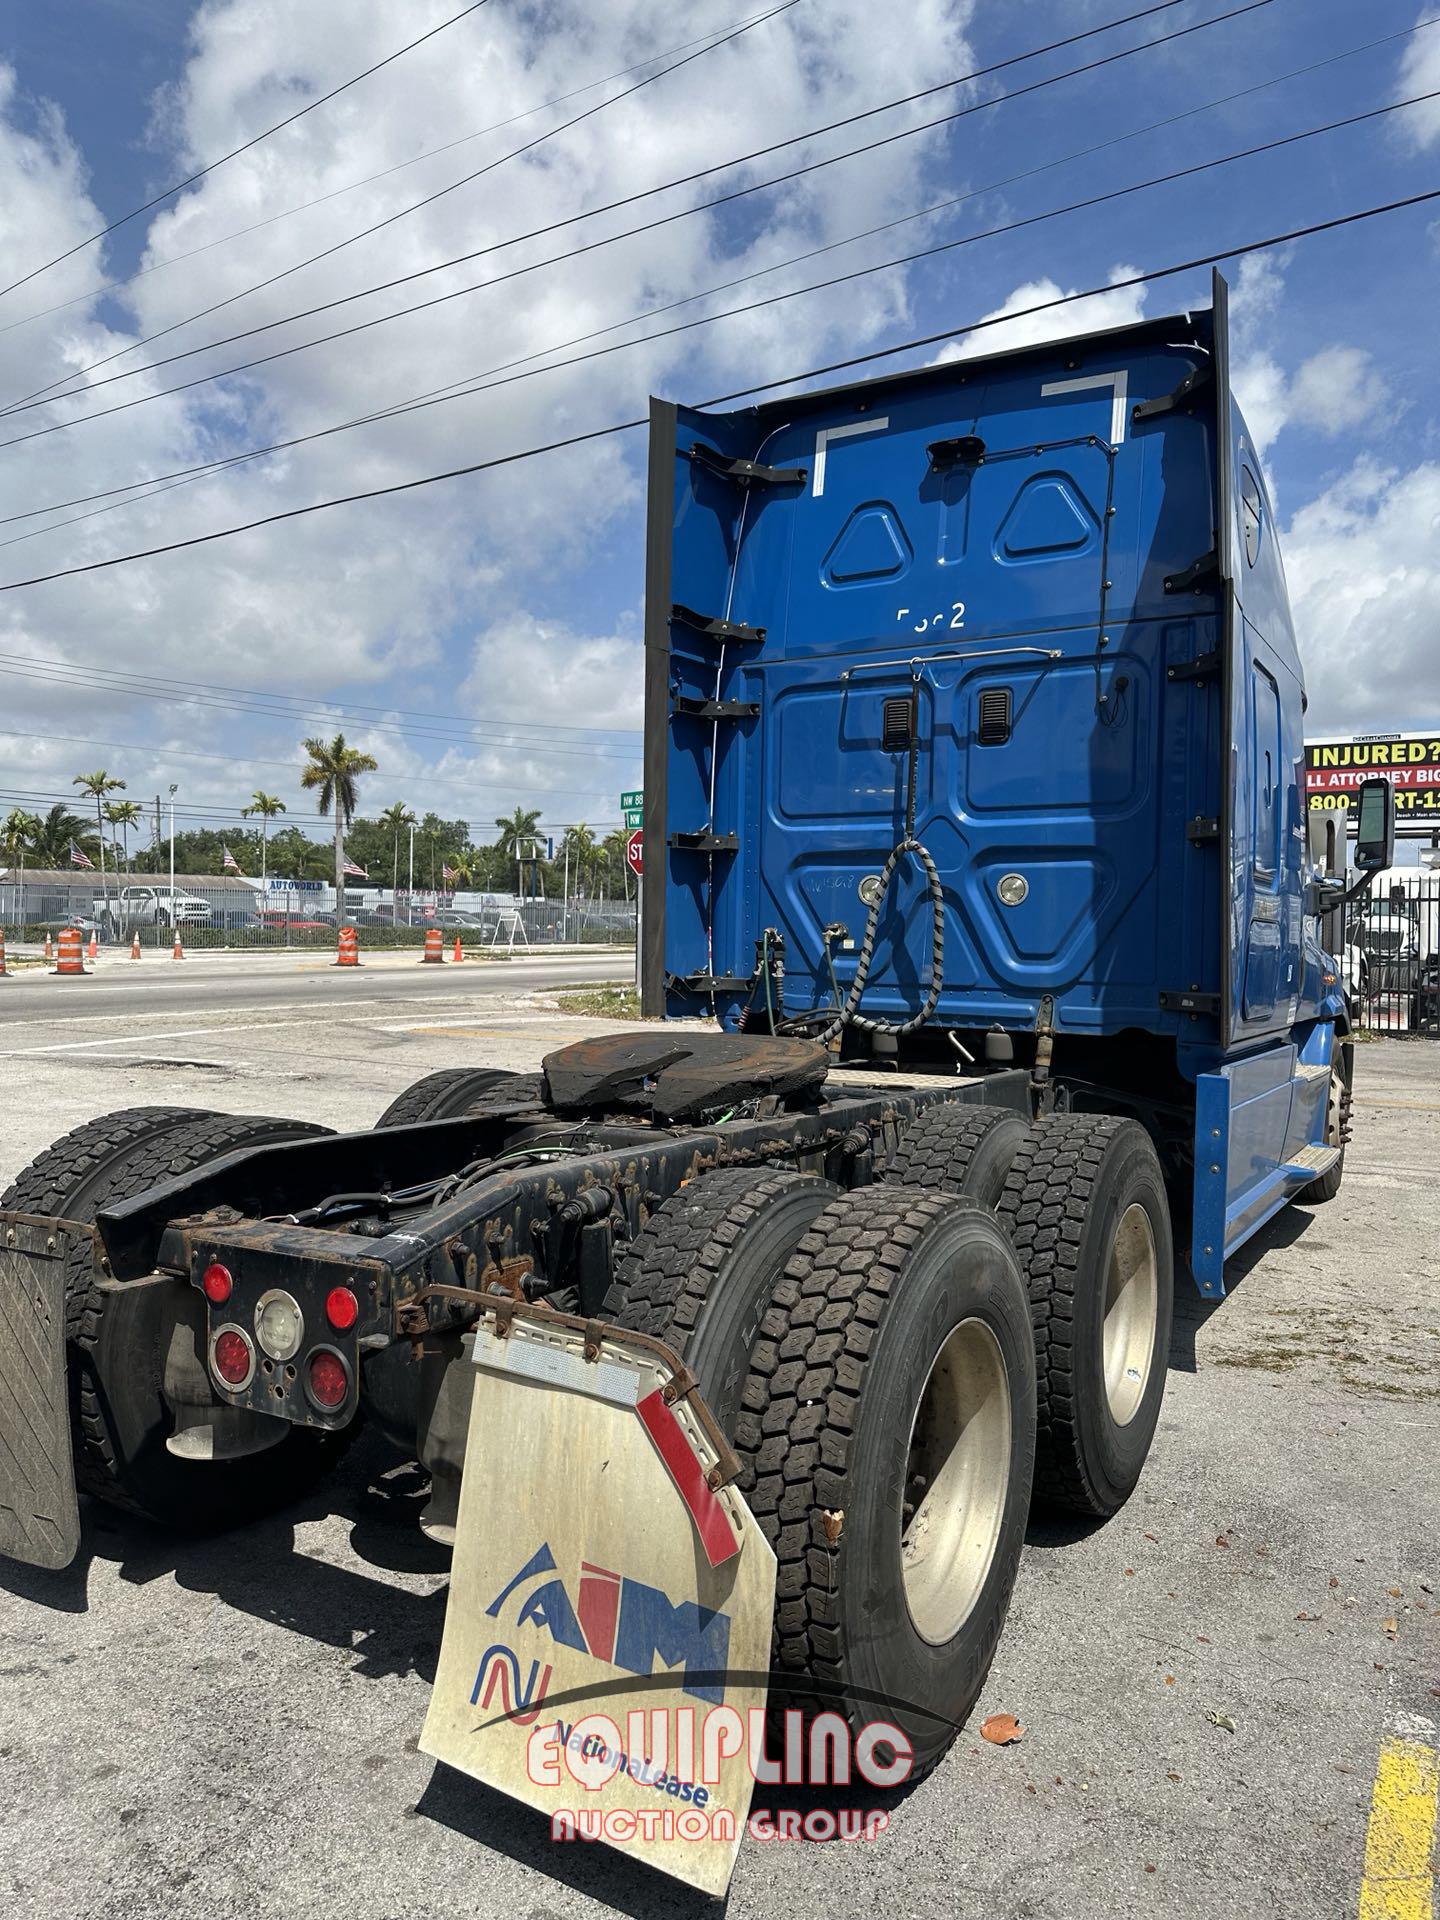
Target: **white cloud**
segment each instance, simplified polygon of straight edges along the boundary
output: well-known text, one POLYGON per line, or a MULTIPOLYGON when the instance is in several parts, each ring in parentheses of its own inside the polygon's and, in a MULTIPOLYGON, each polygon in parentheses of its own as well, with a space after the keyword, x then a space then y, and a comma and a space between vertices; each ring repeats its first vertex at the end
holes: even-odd
MULTIPOLYGON (((633 522, 644 490, 639 433, 372 504, 290 522, 192 551, 0 597, 0 650, 299 693, 485 714, 549 723, 637 724, 638 651, 595 604, 588 573, 633 522)), ((521 358, 932 200, 944 145, 920 139, 811 176, 720 216, 698 216, 209 387, 11 448, 0 464, 0 517, 347 418, 521 358)), ((833 0, 786 14, 392 227, 156 343, 170 353, 528 230, 909 90, 915 74, 965 72, 973 0, 917 0, 902 35, 868 0, 833 0)), ((516 384, 234 469, 0 551, 0 581, 85 561, 496 455, 643 412, 648 390, 689 397, 768 377, 871 342, 907 310, 906 277, 899 273, 516 384)), ((723 0, 678 13, 663 0, 635 0, 623 9, 557 0, 542 10, 490 7, 214 174, 148 219, 147 266, 293 206, 736 18, 723 0)), ((182 174, 402 43, 415 29, 410 0, 213 0, 193 16, 188 64, 154 111, 157 174, 182 174)), ((0 333, 0 404, 284 269, 594 102, 598 92, 136 281, 122 305, 92 300, 0 333)), ((77 765, 103 758, 141 790, 177 776, 165 748, 213 752, 178 768, 191 795, 236 804, 253 783, 246 757, 292 759, 298 727, 269 726, 184 701, 160 708, 9 677, 10 728, 25 728, 24 784, 62 790, 77 765), (153 742, 147 753, 100 753, 46 738, 58 733, 153 742)), ((14 74, 0 69, 0 258, 29 265, 103 226, 72 138, 54 113, 20 115, 14 74)), ((6 421, 0 439, 494 275, 726 190, 727 175, 228 349, 6 421)), ((515 765, 376 735, 377 788, 420 771, 455 780, 445 803, 487 819, 515 765)), ((596 813, 623 783, 576 756, 527 755, 526 778, 557 789, 555 811, 596 813)), ((9 298, 5 322, 99 286, 107 256, 96 246, 9 298)), ((19 743, 0 736, 0 780, 20 773, 19 743)), ((785 170, 792 154, 744 169, 746 182, 785 170)), ((886 131, 934 111, 923 104, 885 117, 886 131)), ((0 543, 33 529, 0 525, 0 543)))
MULTIPOLYGON (((1142 286, 1120 288, 1076 300, 1077 289, 1064 289, 1048 276, 1019 285, 1000 306, 984 316, 982 329, 944 347, 934 360, 936 364, 982 356, 1079 334, 1132 324, 1143 316, 1146 289, 1142 286), (1032 313, 1031 308, 1049 309, 1032 313), (1049 304, 1065 300, 1065 305, 1049 304)), ((1131 278, 1139 269, 1121 264, 1111 271, 1111 282, 1131 278)))
MULTIPOLYGON (((1404 100, 1424 93, 1440 91, 1440 30, 1425 30, 1415 34, 1408 44, 1402 58, 1395 98, 1404 100)), ((1408 109, 1396 118, 1399 136, 1412 150, 1426 151, 1440 141, 1440 99, 1431 99, 1408 109)), ((1428 9, 1420 19, 1432 17, 1428 9)))
POLYGON ((1310 698, 1306 730, 1318 734, 1376 727, 1432 726, 1440 721, 1440 630, 1435 613, 1440 600, 1440 464, 1427 462, 1405 472, 1383 468, 1366 457, 1294 517, 1284 540, 1286 569, 1310 698))
POLYGON ((1350 431, 1372 418, 1388 401, 1388 390, 1369 353, 1355 346, 1336 343, 1309 356, 1291 376, 1286 373, 1270 344, 1284 334, 1279 320, 1289 254, 1249 255, 1242 261, 1231 299, 1232 333, 1232 385, 1253 438, 1262 456, 1288 426, 1298 426, 1329 436, 1350 431))

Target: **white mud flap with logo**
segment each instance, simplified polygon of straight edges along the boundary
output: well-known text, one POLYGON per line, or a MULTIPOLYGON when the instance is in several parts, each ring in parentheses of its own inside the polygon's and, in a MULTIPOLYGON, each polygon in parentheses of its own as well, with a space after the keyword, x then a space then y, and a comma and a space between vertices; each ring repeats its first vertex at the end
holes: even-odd
POLYGON ((725 1892, 745 1829, 754 1778, 747 1754, 757 1741, 765 1702, 776 1572, 775 1555, 730 1479, 737 1465, 683 1366, 657 1341, 501 1300, 490 1303, 474 1339, 475 1378, 447 1616, 439 1666, 421 1750, 546 1814, 556 1843, 601 1839, 705 1892, 725 1892))

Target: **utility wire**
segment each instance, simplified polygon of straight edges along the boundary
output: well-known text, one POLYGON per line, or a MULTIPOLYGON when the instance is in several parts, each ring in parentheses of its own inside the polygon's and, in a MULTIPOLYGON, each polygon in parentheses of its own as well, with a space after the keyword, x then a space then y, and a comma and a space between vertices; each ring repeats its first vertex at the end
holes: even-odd
MULTIPOLYGON (((329 311, 489 255, 657 196, 673 189, 746 164, 767 155, 909 103, 930 94, 952 88, 1064 46, 1177 4, 1179 0, 1162 0, 1162 4, 1075 36, 1012 57, 1006 61, 941 83, 915 94, 868 109, 821 127, 616 200, 563 218, 545 225, 391 279, 239 331, 91 383, 88 387, 50 395, 48 388, 36 391, 7 404, 0 412, 18 412, 86 395, 117 380, 132 378, 196 355, 329 311)), ((839 154, 798 167, 765 181, 752 184, 699 203, 550 258, 518 272, 526 272, 564 261, 692 216, 746 198, 751 195, 822 170, 847 159, 858 157, 1013 100, 1019 99, 1064 81, 1111 65, 1119 61, 1274 4, 1276 0, 1247 0, 1229 11, 1073 68, 1005 94, 967 106, 928 122, 896 132, 839 154)), ((518 275, 508 274, 423 301, 343 331, 347 333, 419 312, 518 275)), ((65 376, 66 380, 79 378, 106 363, 97 361, 89 367, 75 370, 65 376)), ((217 378, 265 361, 255 360, 234 368, 224 369, 205 378, 217 378)), ((344 336, 338 333, 300 344, 294 351, 344 336)), ((178 386, 144 397, 155 398, 186 389, 178 386)), ((79 419, 104 417, 98 412, 79 419)), ((80 423, 77 419, 60 424, 68 426, 80 423)), ((146 341, 136 341, 131 346, 142 346, 146 341)))
MULTIPOLYGON (((341 197, 361 187, 383 180, 456 148, 505 129, 532 115, 550 110, 679 53, 685 52, 729 31, 729 26, 717 26, 707 33, 665 49, 626 68, 592 80, 564 94, 536 104, 484 128, 425 149, 405 161, 348 182, 339 187, 179 253, 169 254, 129 275, 108 282, 1 325, 0 334, 136 285, 141 279, 341 197)), ((730 23, 734 26, 753 24, 758 15, 730 23)))
MULTIPOLYGON (((161 687, 127 684, 127 676, 111 675, 99 682, 90 669, 77 667, 63 673, 27 667, 0 666, 0 676, 20 678, 50 685, 104 692, 114 696, 242 714, 297 725, 337 725, 347 717, 338 707, 323 701, 311 708, 286 710, 198 692, 179 694, 161 687)), ((483 736, 477 733, 436 729, 377 719, 355 719, 353 723, 367 732, 378 732, 441 746, 463 746, 477 751, 613 760, 634 764, 638 749, 519 737, 483 736)))
MULTIPOLYGON (((183 701, 190 690, 267 702, 284 702, 279 706, 263 709, 280 718, 304 719, 306 714, 292 711, 304 705, 300 697, 216 683, 149 674, 134 670, 114 670, 22 654, 0 653, 0 660, 14 667, 34 667, 103 678, 107 681, 138 682, 155 691, 183 701)), ((422 710, 407 710, 393 705, 340 702, 318 697, 316 704, 327 718, 340 717, 364 726, 370 724, 368 716, 393 714, 428 721, 460 723, 478 728, 491 723, 463 715, 443 715, 422 710)), ((639 738, 640 728, 598 728, 558 723, 505 720, 498 723, 510 728, 525 728, 541 733, 547 740, 556 735, 616 735, 639 738)))
MULTIPOLYGON (((265 289, 385 229, 530 152, 585 121, 617 105, 638 92, 796 6, 800 0, 782 0, 779 5, 718 39, 638 80, 618 94, 598 102, 456 180, 335 243, 183 319, 136 340, 84 368, 77 369, 50 383, 50 388, 64 386, 155 341, 265 289)), ((24 397, 28 403, 50 389, 46 388, 24 397)))
MULTIPOLYGON (((1167 267, 1130 275, 983 320, 943 330, 738 389, 697 403, 703 408, 870 363, 903 352, 956 339, 1083 300, 1147 284, 1229 259, 1253 254, 1440 199, 1440 187, 1190 258, 1167 267)), ((1 593, 98 571, 213 542, 265 526, 298 519, 333 508, 398 495, 476 473, 500 469, 549 453, 599 441, 648 425, 648 417, 625 420, 466 465, 261 516, 253 520, 144 549, 0 584, 1 593)))
POLYGON ((235 148, 202 166, 185 178, 51 259, 28 271, 15 281, 0 289, 0 297, 10 293, 188 187, 225 164, 306 116, 339 95, 480 9, 489 0, 473 0, 472 4, 419 36, 235 148))
MULTIPOLYGON (((547 359, 545 365, 529 367, 519 373, 506 371, 511 367, 525 367, 528 361, 562 351, 567 347, 674 308, 725 290, 722 286, 614 324, 522 357, 473 378, 481 384, 468 384, 462 396, 440 390, 445 399, 464 397, 489 391, 543 374, 566 369, 713 324, 722 319, 739 316, 895 268, 909 265, 1081 211, 1112 202, 1242 160, 1255 158, 1276 150, 1393 113, 1437 97, 1438 90, 1351 116, 1199 163, 1161 175, 1155 176, 975 233, 957 237, 911 253, 857 268, 805 286, 786 290, 647 334, 560 360, 547 359), (504 377, 492 378, 496 373, 504 377)), ((355 422, 342 424, 370 424, 441 402, 437 398, 426 396, 415 401, 380 410, 355 422)), ((63 430, 64 426, 82 423, 78 421, 35 430, 0 441, 0 449, 63 430)), ((109 412, 117 412, 142 403, 144 398, 159 397, 153 394, 85 417, 98 418, 109 412)), ((253 456, 243 453, 208 465, 219 466, 253 456)), ((834 245, 843 245, 886 229, 877 228, 834 245)), ((300 348, 280 349, 268 358, 280 358, 300 348)), ((340 428, 316 430, 315 438, 340 428)), ((196 385, 216 376, 202 376, 189 385, 196 385)), ((367 322, 350 331, 360 330, 373 323, 367 322)), ((792 260, 778 264, 782 266, 797 264, 792 260)), ((6 545, 18 543, 13 539, 0 544, 6 545)), ((826 248, 813 250, 818 253, 832 250, 826 248)), ((772 267, 761 271, 772 272, 780 269, 772 267)), ((940 209, 925 209, 926 214, 940 209)), ((907 218, 923 217, 918 213, 907 218)), ((798 259, 813 257, 801 254, 798 259)), ((898 220, 887 225, 902 224, 898 220)), ((163 486, 156 491, 168 491, 163 486)))
MULTIPOLYGON (((1440 22, 1438 15, 1403 31, 1266 80, 1012 175, 813 249, 768 264, 739 277, 560 342, 355 417, 276 442, 257 446, 201 463, 0 517, 0 527, 99 500, 113 500, 116 507, 137 504, 136 500, 115 500, 115 496, 151 486, 153 493, 139 496, 144 501, 170 489, 162 483, 188 480, 350 430, 470 397, 488 388, 474 383, 492 380, 494 376, 677 309, 889 231, 1080 160, 1293 79, 1304 76, 1440 22)), ((1222 156, 1202 165, 1213 166, 1344 127, 1371 116, 1363 114, 1278 139, 1243 155, 1222 156)), ((86 513, 0 542, 0 548, 44 535, 97 516, 86 513)), ((1115 197, 1175 179, 1198 168, 1158 177, 1115 191, 1115 197)), ((992 231, 995 235, 1072 210, 1064 207, 992 231)), ((928 256, 932 249, 897 261, 884 262, 857 271, 870 272, 928 256)), ((947 248, 971 243, 994 235, 977 234, 942 244, 947 248)), ((711 321, 755 310, 747 305, 710 316, 711 321)), ((1375 110, 1377 114, 1394 111, 1416 103, 1414 98, 1375 110)), ((575 361, 563 361, 535 369, 542 373, 574 365, 575 361)), ((638 345, 667 335, 646 335, 625 345, 638 345)), ((802 287, 777 298, 787 298, 815 290, 802 287)))

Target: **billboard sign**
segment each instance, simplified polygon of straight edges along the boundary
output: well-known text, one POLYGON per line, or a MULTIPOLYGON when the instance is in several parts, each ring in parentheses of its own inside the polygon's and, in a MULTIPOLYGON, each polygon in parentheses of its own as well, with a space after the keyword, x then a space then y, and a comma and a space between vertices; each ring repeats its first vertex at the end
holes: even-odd
POLYGON ((1362 735, 1305 742, 1307 807, 1315 808, 1344 804, 1353 808, 1363 781, 1380 776, 1390 779, 1395 794, 1397 826, 1440 826, 1440 729, 1427 734, 1362 735))

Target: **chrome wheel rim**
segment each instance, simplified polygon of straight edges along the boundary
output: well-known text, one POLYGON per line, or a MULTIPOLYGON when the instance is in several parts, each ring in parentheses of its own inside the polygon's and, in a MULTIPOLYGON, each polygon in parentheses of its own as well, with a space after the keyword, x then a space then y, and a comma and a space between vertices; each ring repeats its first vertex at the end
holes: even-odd
POLYGON ((900 1553, 903 1593, 915 1631, 929 1644, 942 1646, 954 1638, 974 1611, 994 1560, 1008 1493, 1011 1440, 1011 1406, 1008 1375, 998 1341, 987 1323, 971 1316, 949 1333, 933 1360, 912 1424, 901 1520, 900 1553))
POLYGON ((1112 1244, 1107 1271, 1103 1329, 1103 1367, 1110 1414, 1118 1425, 1128 1425, 1139 1409, 1152 1370, 1158 1310, 1158 1266, 1153 1229, 1144 1207, 1132 1203, 1121 1217, 1112 1244))

